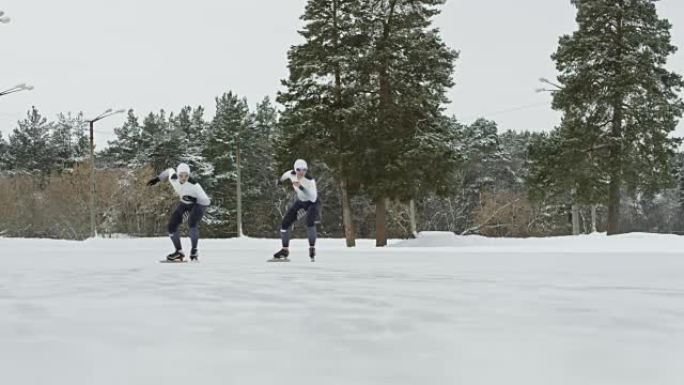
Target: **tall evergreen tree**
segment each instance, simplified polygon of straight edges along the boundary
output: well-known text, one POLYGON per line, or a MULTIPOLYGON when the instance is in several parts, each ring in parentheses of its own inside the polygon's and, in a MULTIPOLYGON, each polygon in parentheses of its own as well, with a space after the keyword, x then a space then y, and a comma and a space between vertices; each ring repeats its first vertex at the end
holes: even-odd
POLYGON ((234 226, 236 222, 237 198, 236 192, 237 186, 237 176, 236 157, 239 137, 251 126, 251 122, 248 105, 246 99, 241 99, 235 94, 230 92, 216 98, 216 113, 211 123, 210 129, 207 135, 207 141, 203 156, 213 164, 213 174, 209 183, 209 192, 214 202, 208 212, 215 231, 225 234, 235 234, 234 226))
POLYGON ((50 139, 55 165, 58 169, 64 169, 72 167, 74 163, 83 159, 89 152, 89 139, 85 132, 88 125, 81 112, 75 116, 70 113, 64 114, 59 113, 57 122, 56 122, 50 139))
POLYGON ((584 130, 584 123, 570 120, 566 115, 559 127, 549 133, 535 134, 530 143, 528 150, 530 160, 527 181, 529 196, 534 202, 544 202, 559 206, 574 207, 571 218, 578 224, 577 209, 580 204, 596 204, 606 201, 609 173, 602 166, 601 162, 602 152, 593 150, 593 146, 597 141, 596 135, 600 134, 599 130, 591 131, 584 130))
POLYGON ((527 188, 526 180, 529 174, 529 166, 530 162, 528 148, 532 135, 529 131, 519 131, 509 130, 499 135, 501 147, 505 158, 504 168, 507 176, 498 182, 498 188, 512 190, 510 191, 525 193, 527 188))
POLYGON ((459 168, 457 183, 459 196, 463 199, 461 204, 465 210, 466 222, 470 227, 470 214, 480 203, 484 191, 493 191, 506 182, 511 180, 512 176, 508 163, 509 159, 503 151, 499 137, 497 123, 481 118, 466 127, 459 133, 459 154, 462 158, 462 162, 459 168))
POLYGON ((120 167, 131 167, 135 165, 138 153, 142 151, 141 134, 141 128, 137 117, 132 109, 127 112, 127 118, 122 127, 115 128, 116 140, 108 142, 108 147, 106 151, 107 155, 113 160, 115 166, 120 167))
POLYGON ((190 165, 193 172, 194 177, 202 181, 206 178, 210 177, 213 172, 213 167, 209 161, 204 157, 203 153, 206 142, 207 124, 204 119, 204 109, 200 106, 193 110, 190 106, 185 106, 175 118, 169 120, 173 131, 178 134, 172 136, 177 140, 180 153, 180 160, 190 165))
POLYGON ((251 119, 252 124, 242 136, 242 158, 241 163, 243 186, 244 218, 263 218, 259 220, 245 221, 245 233, 249 235, 255 234, 268 234, 273 232, 274 226, 281 219, 277 204, 281 193, 273 186, 274 176, 278 175, 283 171, 278 166, 275 156, 275 139, 278 134, 278 117, 276 108, 268 97, 258 103, 251 119))
POLYGON ((75 161, 81 161, 89 156, 90 146, 89 134, 88 130, 89 128, 87 123, 84 119, 83 113, 81 111, 78 115, 66 120, 73 126, 73 136, 74 150, 73 155, 75 161))
POLYGON ((300 34, 305 40, 302 44, 292 47, 288 53, 289 78, 283 81, 286 91, 279 95, 278 101, 286 107, 280 122, 284 130, 280 150, 281 163, 289 165, 297 158, 306 158, 312 165, 319 161, 330 167, 338 181, 342 200, 342 215, 347 247, 355 246, 355 232, 353 226, 351 207, 351 198, 358 186, 360 158, 357 154, 363 152, 363 142, 357 134, 359 130, 359 115, 363 114, 360 97, 363 81, 357 68, 359 58, 369 45, 368 37, 363 32, 356 16, 363 2, 359 0, 309 0, 301 19, 306 23, 300 34))
POLYGON ((140 142, 141 142, 143 149, 151 149, 150 153, 144 155, 151 155, 155 153, 154 149, 158 144, 160 140, 167 130, 166 112, 162 109, 158 115, 151 111, 143 120, 141 128, 140 142))
POLYGON ((673 131, 684 108, 678 93, 684 85, 681 76, 665 69, 667 58, 677 50, 671 43, 671 23, 658 17, 654 0, 571 0, 577 10, 578 31, 560 38, 558 50, 553 55, 559 74, 560 89, 554 93, 553 108, 564 112, 564 120, 570 129, 560 146, 577 146, 577 142, 582 144, 581 150, 591 154, 601 169, 606 170, 608 188, 607 199, 608 213, 607 230, 610 235, 618 232, 621 189, 655 191, 672 183, 669 161, 679 141, 668 136, 673 131))
POLYGON ((177 115, 169 119, 170 123, 173 128, 181 131, 183 137, 183 141, 188 143, 192 140, 195 135, 192 128, 192 108, 189 106, 184 106, 181 110, 177 115))
POLYGON ((406 201, 431 191, 444 192, 451 183, 450 171, 456 167, 456 158, 452 144, 455 139, 446 127, 442 113, 442 105, 448 101, 445 94, 447 89, 453 85, 452 75, 457 52, 447 47, 439 36, 439 30, 431 27, 432 19, 440 13, 439 7, 445 0, 382 0, 371 2, 363 2, 359 11, 362 28, 370 37, 370 45, 366 55, 359 62, 364 72, 369 73, 372 125, 363 138, 367 144, 364 161, 370 183, 365 187, 376 203, 376 245, 383 246, 387 243, 386 222, 386 202, 388 198, 406 201))
POLYGON ((138 155, 138 164, 149 164, 156 170, 160 170, 168 167, 172 167, 180 162, 184 140, 184 134, 182 130, 170 123, 176 118, 172 115, 167 119, 165 110, 161 110, 158 114, 150 113, 143 121, 140 138, 143 150, 138 155))
POLYGON ((0 132, 0 172, 8 170, 10 166, 9 155, 9 150, 8 145, 4 138, 2 136, 2 132, 0 132))
POLYGON ((9 139, 9 153, 13 168, 17 170, 32 172, 49 172, 54 168, 53 157, 53 150, 50 144, 50 134, 53 128, 53 123, 49 123, 45 117, 41 115, 36 107, 32 107, 25 119, 18 122, 18 128, 15 128, 9 139))

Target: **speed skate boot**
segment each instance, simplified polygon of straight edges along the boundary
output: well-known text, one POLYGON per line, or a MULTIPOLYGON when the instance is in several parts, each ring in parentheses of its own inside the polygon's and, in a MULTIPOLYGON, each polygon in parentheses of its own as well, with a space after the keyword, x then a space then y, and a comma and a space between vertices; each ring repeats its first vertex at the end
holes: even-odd
POLYGON ((167 260, 171 262, 182 262, 185 256, 183 252, 180 250, 176 250, 176 251, 172 253, 167 256, 167 260))
POLYGON ((274 254, 272 259, 268 260, 268 262, 286 262, 290 260, 288 258, 289 254, 289 250, 283 248, 274 254))

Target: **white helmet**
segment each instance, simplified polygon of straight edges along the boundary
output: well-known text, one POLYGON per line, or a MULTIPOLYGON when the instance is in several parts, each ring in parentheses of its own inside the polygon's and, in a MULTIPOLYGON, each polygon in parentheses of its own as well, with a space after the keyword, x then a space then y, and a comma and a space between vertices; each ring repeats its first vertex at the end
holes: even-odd
POLYGON ((185 163, 181 163, 177 166, 176 171, 176 173, 178 174, 187 173, 189 176, 190 172, 190 166, 185 163))
POLYGON ((306 161, 302 159, 299 159, 295 161, 294 165, 294 169, 297 170, 302 170, 306 171, 307 169, 307 165, 306 161))

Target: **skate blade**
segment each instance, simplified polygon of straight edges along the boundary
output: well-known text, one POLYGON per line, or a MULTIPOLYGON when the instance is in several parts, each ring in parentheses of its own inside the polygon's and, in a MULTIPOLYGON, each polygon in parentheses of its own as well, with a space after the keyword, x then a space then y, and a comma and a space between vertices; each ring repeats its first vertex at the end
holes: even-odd
POLYGON ((183 260, 174 261, 168 260, 161 260, 158 262, 163 263, 167 263, 171 264, 178 263, 187 263, 187 261, 183 260))
POLYGON ((272 258, 266 261, 269 262, 275 262, 273 263, 282 262, 289 262, 291 261, 287 258, 272 258))

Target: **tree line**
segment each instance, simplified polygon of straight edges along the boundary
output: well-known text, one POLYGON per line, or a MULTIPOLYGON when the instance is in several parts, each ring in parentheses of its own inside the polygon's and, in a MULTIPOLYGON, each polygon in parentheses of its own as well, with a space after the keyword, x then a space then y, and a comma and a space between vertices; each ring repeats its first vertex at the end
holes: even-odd
MULTIPOLYGON (((671 135, 684 109, 679 93, 684 83, 679 75, 665 69, 666 60, 676 49, 670 42, 671 24, 658 17, 653 0, 571 1, 577 9, 577 31, 561 37, 553 57, 559 74, 552 87, 553 107, 564 114, 560 125, 549 132, 499 131, 495 122, 483 118, 467 125, 443 113, 459 53, 446 45, 432 22, 444 0, 309 0, 303 15, 302 42, 288 51, 288 74, 274 103, 266 97, 251 110, 247 101, 231 91, 216 98, 215 113, 209 120, 203 107, 186 107, 177 112, 155 111, 142 117, 130 110, 123 125, 115 130, 116 138, 97 154, 98 173, 116 180, 106 200, 98 204, 98 226, 107 232, 160 236, 171 196, 152 196, 140 183, 146 176, 184 160, 214 200, 203 225, 210 236, 236 236, 238 161, 239 156, 245 235, 273 236, 290 195, 275 185, 275 179, 299 157, 309 160, 323 199, 322 234, 345 237, 350 247, 357 237, 375 237, 377 246, 385 245, 388 237, 407 237, 419 230, 442 230, 498 236, 542 236, 595 231, 644 231, 681 232, 682 197, 679 140, 671 135)), ((6 140, 0 138, 0 167, 15 178, 42 175, 38 189, 80 175, 87 146, 82 115, 59 115, 56 122, 48 122, 34 107, 6 140)))

